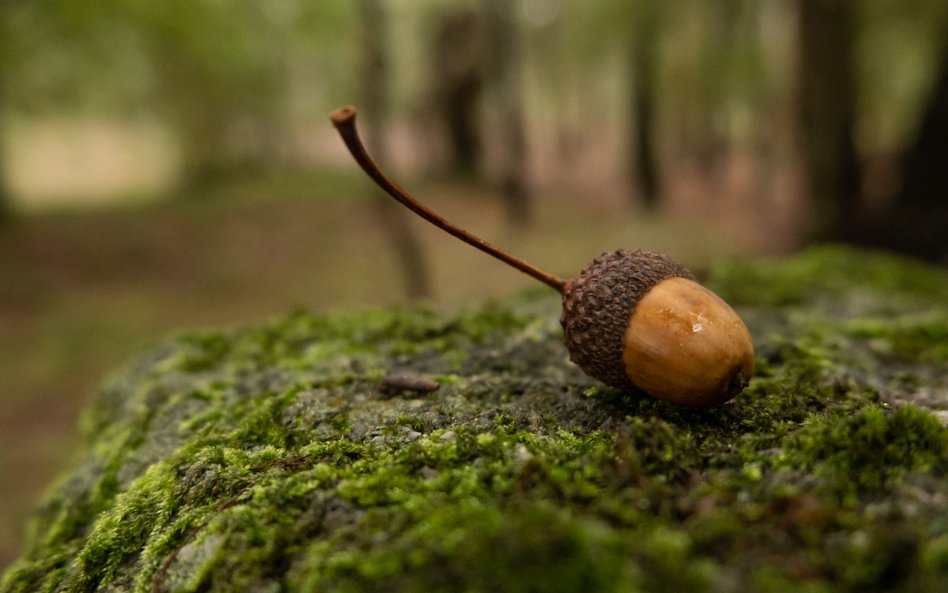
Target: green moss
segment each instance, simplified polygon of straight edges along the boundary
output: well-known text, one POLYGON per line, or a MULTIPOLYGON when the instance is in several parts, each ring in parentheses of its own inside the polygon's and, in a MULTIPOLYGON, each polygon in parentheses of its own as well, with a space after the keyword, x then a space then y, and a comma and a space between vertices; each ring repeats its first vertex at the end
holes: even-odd
POLYGON ((888 294, 889 300, 868 299, 864 304, 882 308, 890 307, 897 309, 909 302, 920 304, 942 297, 948 292, 948 278, 942 269, 883 252, 872 252, 841 246, 812 247, 801 257, 772 261, 762 260, 752 266, 745 261, 718 262, 708 283, 733 304, 756 306, 780 306, 809 304, 815 299, 846 297, 860 298, 864 293, 888 294))
POLYGON ((415 308, 346 313, 318 317, 300 312, 259 327, 181 336, 134 362, 108 380, 84 418, 85 449, 81 462, 52 492, 34 522, 27 552, 5 573, 0 590, 5 591, 852 591, 943 591, 948 585, 948 435, 943 321, 948 318, 939 290, 948 285, 948 273, 886 256, 821 247, 783 262, 732 262, 713 270, 711 282, 720 293, 740 303, 758 347, 758 373, 743 396, 719 409, 690 410, 602 387, 569 365, 559 336, 557 299, 529 296, 445 316, 415 308), (375 384, 391 372, 417 374, 442 383, 435 393, 382 395, 375 384))
POLYGON ((868 341, 871 348, 882 358, 911 363, 915 361, 941 363, 948 362, 948 316, 943 312, 928 312, 920 315, 904 315, 886 319, 872 318, 852 320, 845 325, 845 330, 850 336, 868 341))

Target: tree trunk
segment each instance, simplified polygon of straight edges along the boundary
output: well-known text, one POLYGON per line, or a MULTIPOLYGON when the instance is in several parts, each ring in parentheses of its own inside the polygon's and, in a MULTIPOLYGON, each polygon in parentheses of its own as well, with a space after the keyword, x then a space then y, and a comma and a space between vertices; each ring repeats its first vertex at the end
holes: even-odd
POLYGON ((5 182, 5 178, 0 178, 0 225, 7 223, 12 217, 12 208, 10 204, 11 200, 7 186, 5 182))
POLYGON ((483 71, 480 59, 483 53, 480 49, 482 34, 481 27, 476 14, 467 10, 444 12, 436 30, 432 49, 434 90, 433 104, 445 127, 449 156, 448 169, 460 172, 472 172, 477 170, 481 156, 481 145, 479 113, 483 87, 483 71))
POLYGON ((900 251, 931 260, 948 260, 948 44, 946 44, 935 86, 922 116, 914 144, 907 150, 902 162, 902 188, 897 198, 886 210, 867 238, 880 246, 900 251))
POLYGON ((851 237, 860 224, 860 167, 854 140, 855 105, 853 83, 852 45, 854 4, 848 0, 800 0, 799 27, 800 60, 799 67, 799 114, 801 135, 800 142, 805 178, 814 216, 810 239, 846 239, 851 237))
MULTIPOLYGON (((385 109, 390 90, 390 66, 387 54, 387 37, 386 15, 379 0, 360 0, 359 8, 363 26, 363 37, 361 41, 362 57, 360 76, 361 113, 365 119, 364 123, 368 138, 373 144, 373 153, 376 160, 383 165, 387 160, 387 154, 384 129, 385 109)), ((421 246, 411 227, 407 213, 386 195, 373 188, 373 198, 379 221, 384 225, 395 256, 400 262, 406 295, 410 298, 422 298, 431 296, 429 272, 421 246)))
POLYGON ((2 92, 0 88, 0 225, 12 219, 12 214, 11 197, 6 173, 7 153, 4 146, 5 142, 5 128, 2 124, 5 113, 3 109, 2 92))
MULTIPOLYGON (((11 198, 5 174, 0 173, 0 224, 4 224, 12 218, 12 213, 11 198)), ((3 164, 2 160, 0 160, 0 166, 4 165, 3 164)))
MULTIPOLYGON (((0 224, 8 221, 12 215, 11 199, 7 175, 8 154, 6 148, 6 118, 9 102, 7 88, 9 72, 7 68, 6 56, 0 56, 0 224)), ((1 8, 0 17, 6 17, 1 8)), ((0 27, 1 32, 5 27, 0 27)))
POLYGON ((656 13, 658 9, 647 2, 637 14, 637 20, 630 50, 630 80, 632 86, 630 100, 630 148, 632 155, 629 174, 633 185, 638 187, 641 200, 648 210, 655 210, 658 205, 660 192, 654 126, 655 111, 654 106, 654 96, 656 84, 656 55, 658 36, 655 29, 657 24, 656 13))
POLYGON ((500 148, 503 152, 501 168, 501 187, 506 206, 508 222, 516 226, 526 225, 532 217, 530 199, 526 181, 526 137, 521 88, 521 65, 518 38, 517 16, 512 3, 507 0, 485 0, 487 34, 486 55, 487 68, 497 102, 501 121, 500 148))
MULTIPOLYGON (((159 103, 168 115, 180 140, 183 185, 192 190, 196 190, 213 185, 238 170, 239 166, 233 147, 228 141, 228 126, 239 117, 238 98, 230 98, 227 86, 218 77, 212 76, 196 57, 181 47, 181 41, 174 36, 160 32, 150 42, 149 50, 154 62, 159 103)), ((200 191, 191 191, 189 195, 199 195, 200 191)))

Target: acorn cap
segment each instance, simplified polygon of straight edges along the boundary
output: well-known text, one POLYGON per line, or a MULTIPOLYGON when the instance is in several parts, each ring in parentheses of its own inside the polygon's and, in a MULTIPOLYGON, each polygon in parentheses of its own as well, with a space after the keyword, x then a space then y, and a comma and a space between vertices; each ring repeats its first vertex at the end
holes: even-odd
POLYGON ((694 280, 693 275, 680 264, 663 254, 639 250, 619 250, 602 254, 581 271, 578 277, 568 282, 563 292, 563 312, 561 318, 566 345, 572 361, 587 374, 613 387, 626 390, 637 388, 627 375, 623 358, 624 340, 631 315, 641 298, 658 283, 668 278, 679 277, 694 280))

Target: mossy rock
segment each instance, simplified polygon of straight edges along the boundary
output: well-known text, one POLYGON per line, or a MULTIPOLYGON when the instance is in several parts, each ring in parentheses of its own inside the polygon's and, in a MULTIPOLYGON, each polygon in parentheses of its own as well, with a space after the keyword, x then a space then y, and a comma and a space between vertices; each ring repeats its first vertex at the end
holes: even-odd
POLYGON ((948 272, 888 256, 824 246, 786 260, 724 263, 711 269, 708 283, 744 315, 757 343, 758 374, 740 398, 715 409, 690 410, 602 387, 570 365, 560 339, 557 299, 538 293, 445 316, 420 307, 318 316, 298 313, 260 327, 181 336, 134 362, 107 382, 84 417, 84 449, 74 469, 57 484, 33 524, 26 552, 3 576, 1 591, 410 591, 947 591, 948 587, 948 306, 948 272), (436 380, 441 388, 433 392, 381 393, 379 380, 395 372, 436 380))

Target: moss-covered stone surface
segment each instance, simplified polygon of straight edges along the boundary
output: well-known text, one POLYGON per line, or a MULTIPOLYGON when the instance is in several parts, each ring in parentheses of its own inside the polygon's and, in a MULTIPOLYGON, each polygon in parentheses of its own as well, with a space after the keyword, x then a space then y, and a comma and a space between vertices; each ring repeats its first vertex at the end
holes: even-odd
POLYGON ((84 418, 85 447, 73 471, 53 489, 32 527, 27 552, 3 576, 1 591, 433 591, 947 591, 948 570, 948 273, 888 256, 826 247, 780 261, 725 263, 712 269, 707 283, 743 313, 757 344, 758 373, 743 396, 719 409, 688 410, 599 386, 568 364, 558 325, 558 301, 542 293, 445 316, 418 307, 317 317, 301 312, 259 327, 181 336, 132 363, 106 383, 84 418), (381 393, 376 385, 391 372, 438 380, 437 392, 381 393))

